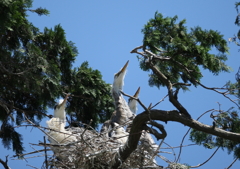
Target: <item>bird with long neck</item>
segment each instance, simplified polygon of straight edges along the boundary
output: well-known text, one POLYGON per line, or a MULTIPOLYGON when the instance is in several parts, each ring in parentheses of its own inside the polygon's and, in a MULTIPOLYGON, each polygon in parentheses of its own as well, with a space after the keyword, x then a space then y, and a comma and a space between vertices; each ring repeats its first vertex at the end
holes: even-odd
POLYGON ((65 109, 67 100, 69 96, 69 94, 67 94, 64 99, 60 99, 58 103, 54 108, 54 116, 55 118, 59 118, 61 120, 65 121, 66 119, 66 114, 65 109))
MULTIPOLYGON (((134 98, 129 98, 128 101, 128 105, 133 114, 136 114, 137 110, 137 100, 133 99, 134 98)), ((133 97, 137 99, 139 95, 140 91, 140 87, 139 87, 133 96, 133 97)))
MULTIPOLYGON (((132 126, 132 120, 135 118, 137 110, 137 100, 133 99, 134 98, 129 98, 128 101, 128 105, 132 113, 132 117, 130 117, 130 120, 126 130, 128 132, 130 132, 130 130, 132 126)), ((133 96, 133 97, 137 99, 139 95, 140 91, 140 87, 139 87, 133 96)))
POLYGON ((127 61, 127 63, 121 68, 119 72, 118 72, 114 75, 114 79, 112 87, 112 96, 115 102, 115 113, 113 113, 112 122, 115 122, 121 125, 128 121, 128 120, 132 115, 132 113, 128 106, 126 101, 123 97, 121 93, 121 92, 123 88, 125 75, 126 73, 126 69, 128 65, 129 61, 127 61))
POLYGON ((114 81, 113 81, 111 93, 114 100, 115 110, 112 114, 111 118, 104 123, 101 129, 101 133, 107 134, 106 135, 107 137, 111 137, 111 133, 112 126, 114 123, 114 122, 121 125, 128 121, 128 117, 132 114, 126 102, 121 93, 121 92, 123 88, 126 71, 129 61, 127 61, 125 65, 120 70, 120 71, 115 74, 114 75, 114 81))
POLYGON ((71 136, 72 133, 68 131, 65 130, 66 118, 66 114, 65 109, 67 100, 69 96, 69 94, 67 94, 64 99, 60 99, 58 103, 54 108, 54 117, 46 122, 49 129, 51 129, 48 133, 48 140, 52 143, 65 143, 74 141, 77 139, 73 136, 71 136))

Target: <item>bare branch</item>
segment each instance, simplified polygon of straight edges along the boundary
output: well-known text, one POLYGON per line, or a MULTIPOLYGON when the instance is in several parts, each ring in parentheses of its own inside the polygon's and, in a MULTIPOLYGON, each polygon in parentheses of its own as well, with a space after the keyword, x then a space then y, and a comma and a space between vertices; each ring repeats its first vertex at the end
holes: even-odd
POLYGON ((151 121, 147 123, 150 124, 158 128, 162 133, 163 134, 158 133, 157 130, 156 130, 153 128, 151 128, 147 126, 144 127, 144 130, 147 130, 157 138, 157 140, 162 139, 164 139, 167 135, 166 130, 165 132, 164 126, 154 121, 151 121))
POLYGON ((240 106, 237 104, 239 103, 237 103, 229 97, 227 96, 227 92, 221 92, 216 89, 228 90, 224 88, 215 88, 207 87, 199 82, 195 80, 196 84, 197 83, 204 88, 210 90, 212 90, 222 95, 228 99, 233 103, 239 108, 240 108, 240 106))
POLYGON ((149 63, 149 65, 152 70, 158 77, 167 87, 168 89, 169 100, 180 112, 181 113, 185 115, 186 117, 191 118, 191 116, 186 109, 182 106, 178 100, 174 97, 172 88, 172 84, 168 78, 160 71, 159 70, 158 68, 151 63, 149 63))
MULTIPOLYGON (((180 146, 179 154, 177 159, 176 162, 179 161, 182 149, 182 147, 184 140, 188 134, 190 132, 191 128, 189 128, 186 133, 182 139, 180 146)), ((199 120, 202 116, 211 111, 214 111, 214 109, 210 109, 212 110, 209 110, 205 112, 196 119, 199 120)))
MULTIPOLYGON (((46 169, 48 169, 48 165, 47 152, 46 145, 44 148, 45 157, 45 161, 46 169)), ((44 135, 44 144, 46 144, 46 137, 44 135)))
POLYGON ((197 168, 207 163, 216 153, 219 149, 221 147, 218 147, 210 157, 204 162, 203 163, 196 166, 190 166, 190 168, 197 168))
POLYGON ((123 92, 124 91, 120 91, 123 95, 135 100, 138 101, 139 104, 143 107, 145 111, 148 111, 148 108, 141 102, 139 98, 136 98, 123 92))
POLYGON ((151 109, 155 107, 159 104, 164 101, 164 100, 168 95, 168 94, 165 96, 158 102, 154 105, 149 107, 149 109, 151 109))
POLYGON ((232 166, 239 158, 235 158, 234 161, 225 169, 230 169, 232 166))
POLYGON ((117 168, 121 163, 125 161, 128 157, 137 147, 137 145, 141 135, 141 131, 142 131, 146 122, 149 121, 149 115, 151 118, 152 120, 169 121, 173 121, 178 122, 184 125, 200 131, 220 137, 226 139, 233 141, 239 142, 240 138, 240 134, 238 133, 229 132, 218 128, 203 124, 195 120, 187 118, 186 117, 181 115, 177 110, 166 111, 160 110, 149 110, 150 112, 150 116, 148 111, 144 111, 144 112, 136 116, 134 120, 133 119, 133 124, 130 133, 129 138, 127 142, 123 147, 119 149, 119 153, 120 157, 119 158, 115 158, 114 168, 117 168))
MULTIPOLYGON (((41 150, 37 150, 29 153, 23 154, 20 155, 24 156, 37 153, 48 151, 51 151, 51 149, 45 149, 45 148, 41 150)), ((18 155, 13 155, 13 157, 18 157, 18 155)), ((32 144, 35 145, 37 144, 32 144)), ((31 143, 30 142, 30 144, 31 144, 31 143)), ((47 143, 46 144, 47 146, 47 143)), ((44 147, 45 147, 45 146, 44 145, 44 147)))
POLYGON ((6 156, 6 160, 4 162, 0 157, 0 162, 3 166, 5 169, 12 169, 8 166, 7 162, 8 164, 8 156, 6 156))

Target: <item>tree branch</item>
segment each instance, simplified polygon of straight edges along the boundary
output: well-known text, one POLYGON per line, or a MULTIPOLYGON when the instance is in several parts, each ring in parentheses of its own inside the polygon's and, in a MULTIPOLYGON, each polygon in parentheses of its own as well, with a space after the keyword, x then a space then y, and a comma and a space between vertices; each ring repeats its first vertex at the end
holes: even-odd
POLYGON ((185 115, 186 117, 191 118, 191 116, 188 112, 180 103, 174 96, 173 92, 172 87, 173 86, 169 79, 160 71, 159 70, 158 68, 151 63, 149 63, 149 65, 152 70, 158 77, 167 87, 168 89, 169 100, 180 112, 181 113, 185 115))
MULTIPOLYGON (((180 112, 180 113, 184 114, 187 118, 191 118, 191 116, 188 112, 180 103, 174 96, 172 88, 173 88, 173 84, 171 82, 157 67, 153 65, 151 61, 149 60, 148 64, 150 68, 155 74, 159 79, 160 80, 166 85, 168 90, 169 100, 180 112)), ((142 48, 144 46, 139 46, 132 50, 130 53, 136 53, 141 55, 146 58, 147 57, 148 59, 148 56, 146 56, 146 53, 150 55, 155 58, 162 60, 169 60, 172 58, 168 57, 166 58, 157 56, 153 53, 147 50, 146 50, 143 52, 138 52, 137 50, 142 48)))
POLYGON ((177 110, 166 111, 160 110, 148 110, 143 112, 135 117, 130 133, 129 138, 127 142, 123 147, 119 148, 119 153, 120 157, 118 156, 115 157, 115 162, 113 165, 113 169, 118 168, 121 164, 123 162, 127 159, 132 152, 136 149, 141 135, 141 131, 142 131, 146 122, 149 121, 149 115, 152 120, 169 121, 179 122, 180 123, 184 125, 200 131, 220 137, 226 139, 237 142, 239 142, 240 138, 240 134, 236 133, 229 132, 218 128, 203 124, 197 121, 192 119, 186 118, 180 114, 177 110), (148 112, 148 111, 150 111, 150 116, 148 112))
MULTIPOLYGON (((180 148, 177 160, 174 162, 178 162, 179 161, 182 149, 182 147, 184 140, 188 134, 190 132, 191 128, 189 128, 186 133, 182 139, 180 146, 180 148)), ((212 110, 209 110, 205 112, 196 119, 199 120, 202 116, 211 111, 214 111, 214 109, 210 109, 212 110)))
POLYGON ((206 161, 202 163, 197 165, 198 166, 192 166, 189 168, 197 168, 205 164, 215 155, 218 150, 219 150, 220 146, 214 151, 214 152, 206 161))
POLYGON ((6 156, 6 161, 3 161, 0 157, 0 162, 3 166, 5 169, 12 169, 7 165, 8 161, 8 156, 6 156))

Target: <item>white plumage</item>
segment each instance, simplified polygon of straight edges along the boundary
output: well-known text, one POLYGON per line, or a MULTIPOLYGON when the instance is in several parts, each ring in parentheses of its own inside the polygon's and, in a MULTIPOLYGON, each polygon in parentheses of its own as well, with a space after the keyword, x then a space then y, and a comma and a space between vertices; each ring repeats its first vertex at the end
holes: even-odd
POLYGON ((48 127, 51 130, 48 133, 48 141, 49 139, 50 143, 57 144, 66 144, 72 142, 77 141, 76 136, 77 135, 73 135, 72 132, 68 131, 65 130, 65 123, 63 122, 58 118, 54 118, 56 117, 50 119, 50 120, 46 122, 48 127))
POLYGON ((129 107, 126 101, 123 97, 121 93, 121 92, 123 88, 124 82, 124 78, 126 73, 126 69, 128 65, 129 61, 127 61, 127 62, 121 70, 120 68, 120 71, 114 75, 114 81, 112 87, 112 95, 115 102, 115 105, 116 113, 112 118, 111 122, 115 122, 121 125, 125 123, 133 114, 129 108, 129 107))
MULTIPOLYGON (((128 104, 128 105, 133 114, 136 114, 137 110, 137 100, 130 98, 129 97, 128 104)), ((138 98, 138 97, 140 90, 140 86, 136 92, 133 97, 138 98)))
POLYGON ((115 91, 120 92, 123 88, 124 84, 124 80, 126 73, 126 69, 128 65, 129 61, 127 61, 127 63, 123 66, 125 67, 121 68, 119 72, 114 75, 114 81, 112 87, 113 87, 113 91, 115 91))
POLYGON ((115 129, 112 134, 112 138, 113 138, 122 144, 125 144, 127 141, 129 133, 126 132, 123 127, 120 127, 119 124, 115 123, 114 122, 114 127, 115 129))
POLYGON ((65 108, 67 100, 69 95, 67 94, 65 98, 64 99, 60 99, 58 103, 54 108, 54 117, 47 121, 47 127, 51 130, 47 133, 48 135, 48 140, 51 142, 49 143, 58 144, 65 144, 71 142, 76 141, 76 135, 73 135, 72 132, 68 131, 65 130, 66 119, 66 115, 65 108))
POLYGON ((64 99, 60 99, 58 103, 54 108, 54 117, 59 118, 61 120, 65 121, 66 119, 66 114, 65 109, 67 98, 67 97, 64 99))

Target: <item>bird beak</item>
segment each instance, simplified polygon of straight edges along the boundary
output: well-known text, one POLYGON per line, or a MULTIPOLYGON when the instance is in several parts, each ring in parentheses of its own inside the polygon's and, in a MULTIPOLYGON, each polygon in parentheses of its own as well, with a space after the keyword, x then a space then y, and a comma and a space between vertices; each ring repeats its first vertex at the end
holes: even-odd
POLYGON ((129 59, 124 66, 119 72, 115 74, 115 77, 118 77, 121 73, 125 72, 129 62, 129 59))
MULTIPOLYGON (((133 96, 135 98, 137 98, 140 92, 140 87, 139 87, 136 92, 133 96)), ((128 99, 128 103, 132 100, 134 99, 130 98, 128 99)))
POLYGON ((62 107, 63 106, 65 106, 69 95, 67 94, 62 103, 61 102, 58 106, 57 105, 58 109, 62 107))
POLYGON ((139 87, 133 97, 137 98, 140 92, 140 87, 139 87))

